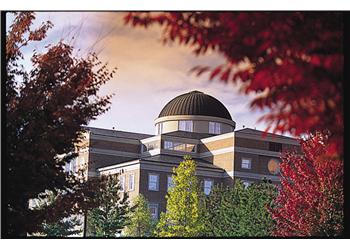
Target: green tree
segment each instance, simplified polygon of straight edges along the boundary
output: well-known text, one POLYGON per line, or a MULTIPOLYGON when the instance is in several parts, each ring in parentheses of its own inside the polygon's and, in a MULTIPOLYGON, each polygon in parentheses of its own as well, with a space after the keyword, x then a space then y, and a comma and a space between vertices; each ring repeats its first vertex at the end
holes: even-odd
POLYGON ((148 207, 148 203, 144 196, 140 193, 135 199, 134 204, 133 203, 134 209, 131 213, 130 218, 130 223, 126 228, 124 232, 125 236, 136 237, 148 237, 153 236, 153 234, 155 227, 155 223, 152 217, 148 207))
MULTIPOLYGON (((40 232, 33 233, 33 236, 37 236, 60 237, 66 237, 80 234, 82 231, 82 222, 77 215, 72 215, 65 218, 60 219, 55 222, 49 222, 51 223, 45 221, 42 223, 40 232)), ((57 206, 58 195, 55 196, 53 192, 47 190, 42 198, 35 199, 31 200, 32 208, 36 210, 40 210, 44 209, 48 206, 54 207, 57 206)))
POLYGON ((205 213, 204 217, 205 225, 205 235, 211 237, 231 237, 236 235, 234 233, 237 227, 238 219, 236 215, 236 211, 239 200, 239 193, 243 190, 236 188, 231 188, 226 186, 220 185, 216 185, 213 189, 210 194, 205 201, 205 213))
POLYGON ((5 93, 5 103, 4 107, 6 116, 5 131, 5 142, 4 166, 6 177, 4 192, 5 215, 2 219, 5 225, 2 231, 2 237, 25 237, 30 234, 40 231, 43 222, 54 223, 70 214, 77 203, 68 201, 57 203, 56 207, 49 206, 39 210, 33 210, 28 205, 30 200, 36 198, 46 190, 50 190, 57 195, 60 191, 61 197, 72 197, 73 193, 77 194, 75 187, 80 184, 75 180, 68 181, 63 169, 64 165, 77 155, 70 153, 75 151, 75 145, 83 139, 84 131, 82 127, 107 110, 109 105, 111 96, 101 96, 97 95, 99 88, 113 77, 115 70, 111 71, 92 54, 84 58, 74 56, 74 47, 61 41, 44 47, 41 53, 35 51, 29 59, 21 52, 29 45, 38 41, 43 43, 49 29, 53 26, 51 22, 45 22, 36 29, 31 27, 36 15, 32 12, 19 12, 13 14, 13 21, 6 33, 6 48, 5 63, 6 71, 2 76, 5 93), (28 68, 22 59, 27 59, 32 65, 28 68))
POLYGON ((277 194, 277 188, 273 185, 264 181, 250 185, 249 187, 245 187, 240 180, 237 180, 232 188, 220 186, 215 187, 207 199, 205 206, 205 225, 206 223, 205 232, 206 235, 212 237, 259 237, 270 236, 274 228, 274 223, 268 209, 277 194))
POLYGON ((242 193, 237 211, 237 216, 239 219, 237 234, 240 236, 257 237, 264 237, 269 236, 272 234, 274 227, 274 222, 268 210, 268 209, 276 197, 277 195, 277 188, 276 186, 265 181, 261 181, 263 182, 255 183, 244 189, 242 193))
POLYGON ((196 168, 196 164, 194 160, 192 160, 190 156, 185 156, 183 161, 179 164, 179 166, 173 169, 174 174, 173 179, 174 187, 171 188, 166 196, 167 202, 166 213, 162 213, 156 229, 156 235, 160 237, 194 237, 201 236, 204 228, 201 200, 202 194, 200 190, 199 183, 195 174, 196 168))
POLYGON ((42 232, 45 236, 50 237, 62 237, 75 236, 79 235, 82 231, 82 221, 77 217, 71 217, 69 218, 65 218, 55 223, 51 224, 43 223, 43 230, 42 232))
POLYGON ((127 225, 128 218, 130 210, 128 198, 128 193, 121 194, 121 187, 119 183, 118 175, 111 175, 107 176, 101 176, 101 183, 96 192, 95 196, 97 207, 89 211, 87 219, 90 227, 92 231, 92 236, 103 237, 115 237, 122 232, 123 228, 127 225))

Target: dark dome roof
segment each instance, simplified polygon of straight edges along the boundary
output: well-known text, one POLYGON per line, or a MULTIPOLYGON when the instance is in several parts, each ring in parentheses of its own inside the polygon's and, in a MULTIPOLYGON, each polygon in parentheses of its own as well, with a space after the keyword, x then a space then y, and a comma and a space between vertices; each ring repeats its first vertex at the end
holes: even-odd
POLYGON ((159 118, 161 117, 177 115, 196 115, 218 117, 227 119, 232 120, 231 115, 223 104, 215 98, 209 95, 203 93, 199 91, 193 91, 188 93, 183 94, 176 97, 166 104, 160 113, 159 118))

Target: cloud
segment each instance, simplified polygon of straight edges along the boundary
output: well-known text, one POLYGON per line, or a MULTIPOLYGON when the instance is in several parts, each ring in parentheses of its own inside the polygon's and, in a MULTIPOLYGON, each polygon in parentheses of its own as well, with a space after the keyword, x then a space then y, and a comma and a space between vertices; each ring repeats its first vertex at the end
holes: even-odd
POLYGON ((118 68, 116 75, 109 83, 102 87, 100 95, 115 93, 110 110, 90 123, 90 126, 109 128, 115 127, 120 130, 154 134, 154 120, 159 114, 164 105, 176 96, 194 90, 199 90, 213 96, 222 102, 227 107, 237 124, 237 128, 241 128, 243 124, 249 127, 265 128, 264 124, 255 125, 255 121, 263 114, 257 111, 253 112, 248 108, 253 96, 246 96, 238 92, 238 87, 231 84, 226 84, 216 81, 208 81, 206 76, 197 77, 188 73, 191 68, 198 65, 204 65, 215 66, 224 62, 224 58, 215 52, 204 56, 195 56, 188 47, 173 45, 162 45, 159 39, 161 35, 161 29, 157 26, 146 29, 124 26, 122 17, 126 13, 114 12, 85 12, 81 13, 67 12, 39 12, 36 24, 49 19, 55 24, 54 28, 49 32, 47 41, 53 43, 58 41, 62 38, 68 39, 75 34, 74 44, 75 48, 81 48, 80 52, 76 51, 77 55, 84 55, 92 50, 97 51, 102 62, 108 62, 110 66, 118 68))

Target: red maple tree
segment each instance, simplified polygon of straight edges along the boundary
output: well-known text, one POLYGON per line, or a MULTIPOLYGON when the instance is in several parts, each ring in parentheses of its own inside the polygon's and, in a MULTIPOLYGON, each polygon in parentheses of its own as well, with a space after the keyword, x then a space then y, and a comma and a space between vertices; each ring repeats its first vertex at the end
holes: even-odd
POLYGON ((4 166, 6 177, 4 192, 5 214, 3 218, 4 226, 2 237, 25 237, 29 234, 39 232, 42 228, 42 222, 54 223, 86 208, 76 209, 78 203, 88 208, 89 202, 85 202, 93 185, 91 181, 86 184, 64 172, 63 166, 74 159, 76 146, 84 139, 84 127, 91 120, 108 110, 110 102, 111 95, 103 96, 98 95, 99 88, 114 77, 116 69, 111 69, 100 61, 95 54, 90 54, 85 57, 74 56, 74 47, 63 41, 45 46, 42 53, 34 52, 30 57, 32 67, 25 67, 23 49, 27 46, 37 41, 45 42, 48 30, 54 25, 50 22, 43 22, 37 29, 33 23, 36 17, 34 12, 19 12, 13 14, 13 20, 8 29, 6 36, 5 72, 3 76, 5 93, 5 142, 4 166), (47 190, 53 191, 54 196, 58 195, 56 202, 39 210, 30 205, 30 201, 44 196, 47 190))
POLYGON ((343 164, 340 160, 319 156, 325 154, 327 142, 327 136, 319 133, 301 142, 302 155, 295 152, 287 152, 282 156, 281 171, 282 178, 280 192, 274 203, 274 207, 270 210, 272 217, 276 222, 275 236, 320 236, 333 237, 342 235, 343 227, 343 164))
POLYGON ((163 28, 163 42, 176 42, 180 44, 190 46, 196 54, 206 54, 210 49, 221 54, 226 58, 226 63, 212 67, 204 66, 199 66, 192 68, 199 75, 205 72, 210 72, 209 79, 217 78, 224 82, 243 82, 242 88, 245 93, 258 93, 257 97, 250 103, 252 108, 269 108, 270 112, 259 119, 268 122, 267 130, 274 128, 273 132, 289 132, 296 136, 306 133, 312 133, 326 130, 331 132, 327 154, 335 156, 342 156, 343 148, 343 96, 342 92, 343 58, 343 48, 342 44, 343 34, 342 14, 335 12, 324 12, 320 13, 310 12, 190 12, 146 13, 137 12, 128 14, 124 17, 126 23, 147 28, 150 24, 160 24, 163 28))

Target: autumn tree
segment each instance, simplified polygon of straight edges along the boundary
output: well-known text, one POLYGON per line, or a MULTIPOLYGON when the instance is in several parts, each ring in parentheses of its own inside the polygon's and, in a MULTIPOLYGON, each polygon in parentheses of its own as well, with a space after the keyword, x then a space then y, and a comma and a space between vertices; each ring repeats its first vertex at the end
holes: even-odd
POLYGON ((148 237, 153 236, 153 234, 155 226, 155 222, 152 218, 150 211, 149 212, 148 202, 142 194, 140 194, 134 199, 133 203, 134 209, 132 212, 131 211, 129 224, 124 231, 124 235, 130 237, 148 237))
POLYGON ((265 181, 254 183, 247 187, 246 188, 240 180, 236 180, 233 187, 218 186, 214 187, 205 203, 205 235, 211 237, 264 237, 271 236, 274 228, 274 223, 268 209, 273 201, 277 194, 277 190, 276 186, 265 181))
POLYGON ((279 236, 303 236, 334 237, 342 235, 343 231, 343 207, 344 203, 343 186, 343 162, 337 159, 331 159, 327 157, 318 157, 324 155, 327 148, 328 136, 324 134, 318 133, 311 136, 307 139, 301 142, 302 154, 298 154, 294 152, 287 152, 282 156, 281 171, 282 179, 280 192, 271 210, 272 217, 277 223, 274 235, 279 236))
POLYGON ((209 66, 199 66, 192 68, 199 75, 205 72, 209 72, 209 79, 215 79, 227 83, 240 84, 242 91, 247 94, 252 93, 257 94, 255 98, 251 103, 251 107, 262 109, 266 108, 271 111, 259 119, 268 122, 268 129, 273 128, 273 132, 289 132, 295 136, 322 131, 330 131, 327 154, 331 156, 342 156, 343 146, 343 73, 343 14, 338 12, 325 12, 321 13, 309 12, 183 12, 149 13, 136 12, 127 14, 125 18, 125 22, 134 26, 147 27, 154 24, 159 24, 163 29, 163 42, 177 42, 182 45, 189 46, 196 55, 203 55, 212 50, 224 56, 226 62, 221 65, 209 66))
POLYGON ((190 156, 185 156, 183 161, 178 166, 173 169, 173 182, 174 186, 171 188, 166 196, 167 203, 166 208, 166 212, 161 214, 160 220, 156 229, 156 236, 163 237, 197 237, 202 235, 204 227, 203 218, 203 214, 201 200, 202 195, 197 177, 195 176, 196 164, 194 160, 192 160, 190 156))
POLYGON ((91 236, 100 237, 117 237, 122 231, 127 224, 129 217, 130 210, 128 198, 128 194, 126 192, 122 193, 120 183, 117 175, 110 175, 108 176, 102 176, 100 180, 100 184, 97 188, 95 196, 97 207, 88 212, 88 216, 87 218, 89 226, 92 229, 91 236))
POLYGON ((35 51, 30 58, 31 67, 24 66, 23 62, 24 56, 22 52, 25 47, 37 41, 44 42, 48 30, 53 26, 51 22, 44 22, 36 29, 32 27, 35 19, 35 14, 31 12, 20 12, 13 14, 14 19, 6 34, 6 53, 5 58, 6 70, 3 81, 5 92, 5 114, 6 118, 5 127, 5 170, 6 178, 4 204, 6 204, 6 215, 3 219, 5 226, 2 232, 5 237, 22 237, 41 230, 41 226, 44 221, 50 223, 61 219, 71 212, 72 207, 76 206, 76 202, 65 202, 66 207, 47 207, 42 210, 34 210, 29 208, 29 201, 36 198, 47 190, 51 190, 56 196, 60 191, 59 201, 63 199, 63 194, 70 196, 77 184, 81 188, 80 183, 73 179, 68 181, 63 169, 64 164, 75 158, 74 145, 82 139, 83 135, 82 126, 106 111, 109 105, 111 96, 97 96, 99 88, 113 77, 115 70, 110 71, 106 64, 102 64, 94 54, 88 55, 84 58, 74 57, 74 47, 62 41, 55 44, 47 45, 40 54, 35 51))

